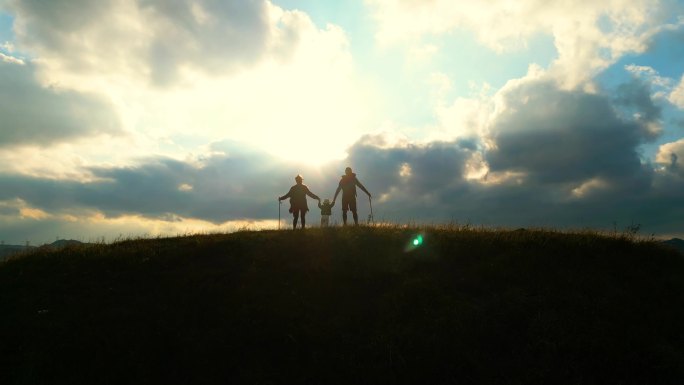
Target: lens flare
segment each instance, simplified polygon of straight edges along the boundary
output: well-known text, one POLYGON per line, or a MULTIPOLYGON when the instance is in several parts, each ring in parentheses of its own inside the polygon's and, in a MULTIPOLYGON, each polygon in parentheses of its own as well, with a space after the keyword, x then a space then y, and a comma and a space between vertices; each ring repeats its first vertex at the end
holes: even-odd
POLYGON ((410 239, 405 248, 405 252, 409 252, 414 250, 422 245, 424 241, 424 238, 422 234, 417 234, 410 239))

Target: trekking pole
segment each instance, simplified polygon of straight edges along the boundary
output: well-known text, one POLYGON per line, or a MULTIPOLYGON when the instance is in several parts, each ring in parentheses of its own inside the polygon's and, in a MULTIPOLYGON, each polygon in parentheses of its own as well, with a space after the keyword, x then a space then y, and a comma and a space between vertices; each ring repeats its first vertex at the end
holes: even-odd
POLYGON ((368 200, 369 198, 370 214, 370 218, 372 222, 373 223, 374 223, 374 219, 372 205, 372 201, 370 196, 369 194, 368 200))

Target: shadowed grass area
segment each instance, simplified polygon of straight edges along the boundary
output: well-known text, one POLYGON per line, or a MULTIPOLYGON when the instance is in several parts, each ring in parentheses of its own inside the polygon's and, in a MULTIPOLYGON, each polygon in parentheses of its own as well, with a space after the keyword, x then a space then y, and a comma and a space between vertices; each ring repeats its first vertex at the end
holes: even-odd
POLYGON ((589 233, 566 233, 543 230, 499 231, 452 227, 410 228, 383 226, 369 227, 249 232, 140 240, 40 251, 0 264, 0 384, 225 384, 230 383, 275 384, 279 383, 334 384, 366 383, 659 384, 678 383, 684 376, 684 257, 653 242, 589 233), (421 245, 411 245, 417 234, 423 236, 421 245))

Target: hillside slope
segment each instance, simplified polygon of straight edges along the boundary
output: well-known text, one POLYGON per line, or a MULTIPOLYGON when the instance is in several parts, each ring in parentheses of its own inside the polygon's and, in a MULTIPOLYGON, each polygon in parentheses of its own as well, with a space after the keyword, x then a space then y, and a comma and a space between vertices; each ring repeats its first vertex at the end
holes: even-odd
POLYGON ((543 231, 483 231, 468 229, 359 228, 295 231, 269 231, 125 241, 109 245, 72 246, 56 251, 42 250, 0 265, 0 384, 218 384, 481 383, 649 384, 675 383, 684 378, 684 257, 675 251, 651 242, 634 242, 625 238, 543 231))

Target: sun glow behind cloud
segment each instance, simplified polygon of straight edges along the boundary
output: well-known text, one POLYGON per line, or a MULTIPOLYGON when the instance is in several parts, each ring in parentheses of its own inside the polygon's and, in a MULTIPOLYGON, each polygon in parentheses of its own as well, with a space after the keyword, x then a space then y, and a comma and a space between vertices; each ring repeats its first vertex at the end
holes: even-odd
MULTIPOLYGON (((29 30, 37 21, 29 19, 17 25, 20 41, 26 41, 36 57, 37 75, 43 85, 58 90, 71 90, 102 95, 115 107, 130 144, 138 148, 133 153, 147 152, 182 158, 188 151, 199 151, 198 145, 229 139, 262 149, 284 160, 320 163, 344 157, 346 148, 368 129, 371 101, 374 91, 358 79, 346 34, 341 28, 331 24, 319 29, 304 12, 286 11, 268 2, 261 11, 265 28, 261 51, 248 65, 240 65, 249 56, 232 58, 226 53, 211 52, 208 58, 182 56, 176 51, 162 64, 144 62, 145 48, 165 43, 161 28, 168 22, 165 16, 135 7, 131 0, 108 5, 118 15, 115 21, 72 27, 82 29, 83 41, 63 37, 59 43, 73 52, 67 58, 57 48, 28 39, 29 30), (154 73, 169 72, 163 85, 156 84, 154 73), (219 60, 227 62, 225 68, 208 64, 219 60), (103 46, 118 47, 113 53, 103 46)), ((199 2, 192 5, 196 30, 222 30, 214 24, 231 22, 214 18, 199 2)), ((206 37, 200 32, 172 31, 181 38, 179 50, 186 44, 191 55, 193 46, 185 41, 191 32, 211 49, 214 37, 206 37)), ((231 47, 215 47, 229 52, 231 47)))

